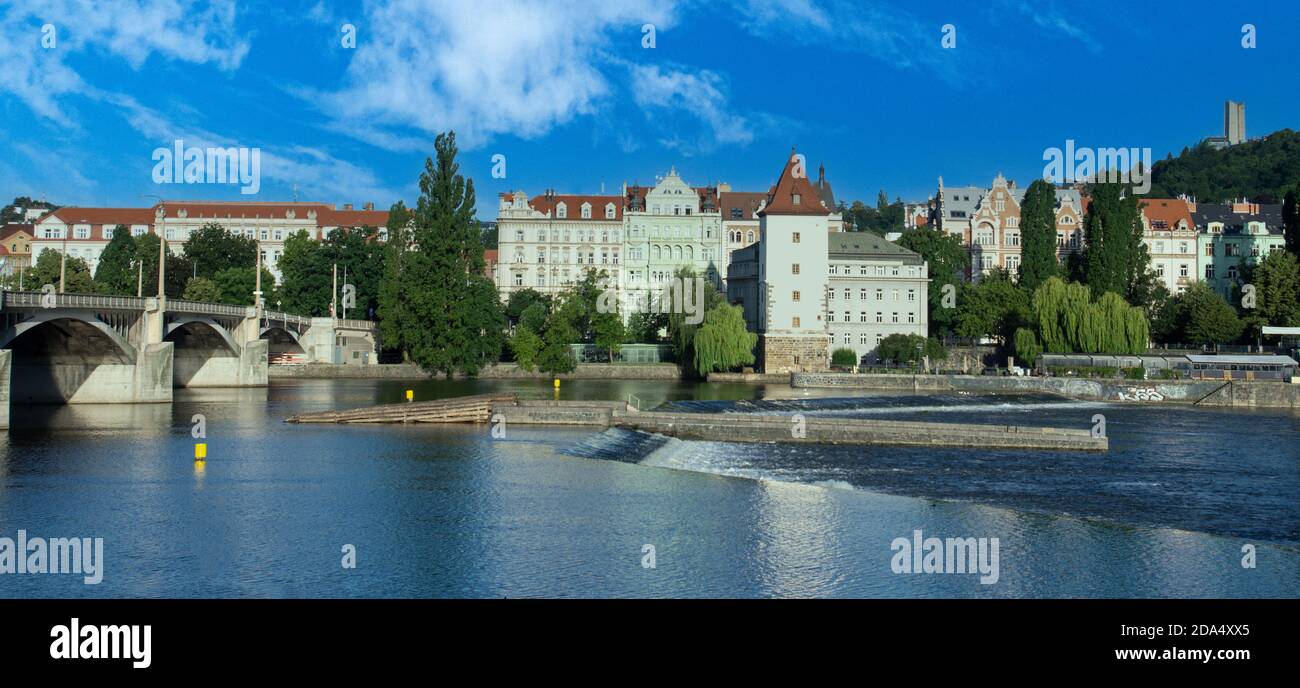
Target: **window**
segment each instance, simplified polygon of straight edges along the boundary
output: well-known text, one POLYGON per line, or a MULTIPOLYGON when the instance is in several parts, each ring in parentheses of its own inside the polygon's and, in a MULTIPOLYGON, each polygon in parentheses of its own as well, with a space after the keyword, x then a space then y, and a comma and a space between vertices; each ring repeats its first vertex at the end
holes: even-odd
POLYGON ((1180 264, 1180 277, 1188 277, 1188 268, 1187 264, 1180 264))
POLYGON ((517 242, 521 242, 525 241, 524 234, 523 230, 517 230, 515 233, 515 239, 517 242))
POLYGON ((563 203, 559 203, 556 208, 556 217, 562 219, 567 217, 567 206, 563 203))
POLYGON ((881 312, 876 312, 876 322, 878 323, 882 323, 883 321, 883 313, 881 312))
POLYGON ((893 323, 897 323, 899 322, 898 315, 900 315, 896 312, 892 312, 892 321, 893 323))
POLYGON ((591 207, 585 203, 581 208, 581 217, 584 219, 591 219, 591 207))
POLYGON ((869 335, 865 332, 860 334, 859 343, 862 345, 869 345, 869 335))
POLYGON ((612 204, 607 204, 605 214, 606 219, 614 219, 616 212, 615 206, 612 204))
POLYGON ((800 326, 800 318, 798 317, 793 317, 792 320, 792 327, 797 328, 801 327, 800 326))
POLYGON ((859 294, 859 300, 867 300, 868 296, 868 292, 866 288, 861 288, 859 294))
POLYGON ((514 275, 514 286, 518 287, 523 285, 523 272, 515 272, 514 275))
POLYGON ((1227 271, 1226 278, 1235 280, 1238 276, 1238 271, 1236 264, 1228 266, 1227 271))
POLYGON ((913 303, 916 299, 916 295, 914 289, 908 289, 908 301, 913 303))
POLYGON ((800 266, 798 263, 794 263, 793 265, 792 263, 792 273, 790 274, 800 274, 800 266))
POLYGON ((800 292, 796 290, 792 292, 792 301, 797 302, 801 301, 800 300, 800 292))
POLYGON ((876 289, 876 300, 878 301, 882 301, 883 299, 883 290, 881 289, 876 289))
POLYGON ((907 323, 915 323, 915 313, 909 312, 908 315, 907 313, 908 317, 907 323))
POLYGON ((829 274, 833 275, 837 274, 837 266, 833 264, 828 265, 828 270, 829 274))
POLYGON ((1188 253, 1188 244, 1185 242, 1180 242, 1179 247, 1179 253, 1184 254, 1188 253))
POLYGON ((894 289, 893 291, 892 289, 892 300, 896 302, 899 301, 899 291, 898 289, 894 289))
MULTIPOLYGON (((741 208, 734 208, 734 207, 730 209, 730 218, 734 220, 738 220, 743 219, 743 212, 741 208)), ((738 232, 736 236, 739 236, 738 232)))
POLYGON ((835 322, 834 312, 830 311, 829 313, 828 311, 828 322, 835 322))
POLYGON ((860 312, 859 323, 869 323, 868 317, 868 313, 864 311, 860 312))
POLYGON ((1164 266, 1159 264, 1156 268, 1157 275, 1162 278, 1164 277, 1165 273, 1164 266))
POLYGON ((798 232, 793 232, 792 235, 792 243, 800 243, 800 233, 798 232))
POLYGON ((843 343, 847 345, 851 344, 851 334, 846 332, 843 336, 843 343))
POLYGON ((796 194, 792 194, 792 201, 794 205, 801 205, 801 198, 800 194, 794 193, 796 194))
MULTIPOLYGON (((1205 276, 1206 280, 1215 278, 1215 266, 1212 264, 1207 264, 1205 267, 1205 276)), ((1163 268, 1161 272, 1163 275, 1163 268)))
POLYGON ((74 228, 74 239, 90 239, 90 231, 89 227, 78 226, 74 228))

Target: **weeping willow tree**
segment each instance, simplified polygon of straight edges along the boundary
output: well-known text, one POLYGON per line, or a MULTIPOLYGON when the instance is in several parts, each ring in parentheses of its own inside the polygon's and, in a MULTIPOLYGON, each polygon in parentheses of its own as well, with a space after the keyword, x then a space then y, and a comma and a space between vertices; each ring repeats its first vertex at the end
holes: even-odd
POLYGON ((1042 353, 1042 349, 1035 334, 1032 330, 1025 328, 1020 328, 1016 330, 1014 337, 1016 356, 1029 367, 1033 367, 1038 357, 1042 353))
POLYGON ((1037 335, 1045 351, 1062 353, 1071 352, 1125 354, 1139 354, 1145 352, 1149 338, 1149 325, 1144 311, 1138 307, 1131 306, 1118 294, 1107 292, 1094 302, 1089 287, 1078 283, 1067 284, 1056 278, 1051 278, 1036 290, 1032 300, 1033 321, 1038 327, 1037 335))
POLYGON ((752 365, 755 361, 753 350, 757 341, 757 335, 747 331, 741 307, 720 303, 707 312, 703 323, 695 333, 692 340, 694 369, 700 377, 705 377, 709 372, 730 370, 745 365, 752 365))

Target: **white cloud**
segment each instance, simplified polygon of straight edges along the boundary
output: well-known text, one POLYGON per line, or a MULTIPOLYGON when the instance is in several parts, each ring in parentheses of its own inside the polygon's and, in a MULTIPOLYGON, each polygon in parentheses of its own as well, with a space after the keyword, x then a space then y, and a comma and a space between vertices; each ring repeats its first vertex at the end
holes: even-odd
POLYGON ((234 28, 235 8, 231 0, 216 0, 206 3, 187 0, 124 0, 107 4, 88 0, 16 0, 5 7, 0 17, 6 28, 5 40, 0 41, 0 91, 10 92, 30 108, 35 115, 65 128, 76 128, 75 119, 65 112, 61 101, 73 94, 101 100, 105 93, 88 83, 64 61, 73 54, 89 51, 118 57, 137 70, 155 53, 169 59, 198 64, 211 63, 225 71, 237 68, 250 48, 248 42, 237 35, 234 28), (53 26, 53 47, 44 47, 45 25, 53 26))
POLYGON ((642 24, 651 23, 662 32, 675 22, 676 3, 647 0, 544 2, 533 0, 400 0, 391 3, 367 5, 365 19, 357 21, 358 41, 342 90, 326 93, 298 92, 318 99, 324 111, 336 120, 331 127, 383 147, 425 147, 434 133, 454 128, 463 147, 477 147, 502 134, 534 139, 579 117, 594 114, 615 100, 628 98, 640 86, 628 79, 627 63, 613 57, 612 53, 641 53, 642 24))
POLYGON ((634 65, 630 67, 630 76, 637 84, 634 101, 645 110, 649 116, 658 117, 661 113, 688 115, 690 119, 698 120, 707 130, 694 138, 683 138, 680 132, 690 127, 674 127, 675 131, 659 141, 662 145, 687 153, 710 150, 719 145, 734 144, 748 144, 754 136, 745 117, 728 112, 727 99, 723 91, 723 79, 714 72, 703 70, 693 73, 675 68, 663 68, 658 65, 634 65))

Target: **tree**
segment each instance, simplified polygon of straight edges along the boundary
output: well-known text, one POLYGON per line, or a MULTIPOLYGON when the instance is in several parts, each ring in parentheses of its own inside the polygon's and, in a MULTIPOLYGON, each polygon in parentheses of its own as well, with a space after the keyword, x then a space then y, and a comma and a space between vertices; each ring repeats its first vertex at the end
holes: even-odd
POLYGON ((1029 318, 1029 296, 1011 281, 1009 273, 999 267, 982 277, 977 284, 963 291, 958 307, 956 334, 962 337, 980 338, 985 337, 997 338, 1006 343, 1011 342, 1014 332, 1029 318))
POLYGON ((1248 280, 1254 286, 1256 295, 1255 312, 1262 320, 1264 324, 1288 327, 1300 326, 1300 266, 1295 255, 1284 251, 1273 251, 1249 270, 1248 280))
POLYGON ((627 334, 621 314, 616 311, 604 313, 597 312, 593 321, 593 340, 597 347, 607 351, 610 363, 614 363, 614 357, 621 349, 621 345, 626 338, 627 334))
POLYGON ((1058 278, 1050 278, 1034 293, 1031 303, 1028 329, 1036 329, 1037 337, 1045 351, 1056 353, 1081 352, 1085 353, 1140 354, 1145 352, 1149 343, 1149 326, 1144 309, 1128 304, 1115 293, 1107 293, 1094 302, 1089 288, 1078 283, 1067 284, 1058 278))
POLYGON ((1286 245, 1288 252, 1300 259, 1300 182, 1295 187, 1286 191, 1282 210, 1286 245))
POLYGON ((1025 328, 1021 328, 1016 330, 1014 338, 1016 357, 1022 361, 1025 365, 1032 368, 1038 358, 1042 354, 1042 349, 1033 330, 1025 328))
POLYGON ((1021 205, 1020 227, 1022 245, 1018 285, 1030 294, 1046 280, 1058 274, 1057 243, 1055 211, 1056 198, 1054 186, 1045 180, 1037 179, 1028 187, 1021 205))
POLYGON ((930 343, 926 338, 919 335, 895 333, 883 338, 877 348, 877 358, 882 361, 894 362, 900 364, 921 362, 922 358, 930 354, 930 343))
POLYGON ((136 244, 129 228, 123 225, 118 225, 113 229, 112 237, 100 256, 94 279, 104 293, 119 295, 135 295, 137 290, 137 274, 133 264, 136 258, 136 244))
MULTIPOLYGON (((211 279, 220 294, 219 302, 234 305, 254 305, 254 292, 257 288, 257 275, 255 266, 227 268, 215 274, 211 279)), ((263 304, 276 302, 274 276, 265 268, 261 269, 261 285, 263 304)))
POLYGON ((191 234, 184 243, 184 255, 191 263, 195 275, 212 278, 219 272, 232 268, 255 267, 257 260, 257 241, 241 234, 232 233, 223 226, 216 223, 207 223, 191 234))
POLYGON ((850 348, 842 348, 834 349, 831 358, 832 365, 840 367, 852 367, 858 364, 858 356, 854 350, 850 348))
POLYGON ((513 322, 518 322, 524 311, 535 303, 542 302, 544 311, 549 301, 549 297, 532 288, 525 288, 511 292, 505 308, 505 315, 513 322))
POLYGON ((1196 344, 1209 345, 1234 341, 1240 336, 1243 326, 1233 308, 1216 292, 1203 282, 1195 282, 1183 295, 1183 304, 1186 320, 1184 331, 1189 341, 1196 344))
POLYGON ((551 312, 547 319, 542 340, 542 348, 537 357, 537 366, 543 372, 554 374, 570 372, 576 368, 576 362, 573 357, 570 345, 578 336, 571 323, 575 315, 575 308, 563 305, 551 312))
MULTIPOLYGON (((667 317, 668 334, 672 342, 674 353, 685 371, 696 369, 693 359, 695 348, 693 344, 694 337, 704 319, 697 317, 703 314, 707 319, 707 313, 720 303, 725 303, 725 296, 716 290, 706 279, 698 277, 692 267, 684 266, 677 269, 674 274, 675 283, 681 286, 682 292, 679 305, 675 300, 667 317), (689 303, 702 291, 701 303, 689 303)), ((661 299, 662 304, 667 299, 661 299)))
POLYGON ((550 309, 547 301, 535 301, 522 311, 519 320, 519 325, 530 329, 536 333, 544 331, 547 319, 550 313, 550 309))
POLYGON ((1222 203, 1235 199, 1248 198, 1260 203, 1276 203, 1300 180, 1300 134, 1289 129, 1283 129, 1256 140, 1249 141, 1218 150, 1206 144, 1183 150, 1179 156, 1156 162, 1152 168, 1152 186, 1149 196, 1156 198, 1173 198, 1184 194, 1196 198, 1203 203, 1222 203))
POLYGON ((710 371, 728 371, 746 365, 751 365, 756 361, 753 351, 757 341, 757 335, 747 331, 741 307, 721 302, 713 306, 705 315, 704 321, 692 339, 694 371, 701 377, 706 377, 710 371))
MULTIPOLYGON (((60 286, 61 256, 59 251, 47 248, 39 253, 34 264, 24 272, 22 280, 26 289, 36 291, 42 290, 45 284, 53 285, 57 290, 60 286)), ((67 293, 90 294, 96 293, 96 286, 85 259, 70 255, 66 259, 63 271, 66 275, 66 283, 61 291, 67 293)))
POLYGON ((281 274, 280 297, 282 310, 299 315, 323 317, 329 314, 332 275, 324 257, 320 244, 309 235, 306 230, 299 230, 286 237, 277 266, 281 274))
MULTIPOLYGON (((156 295, 158 290, 158 258, 161 239, 155 234, 147 233, 135 238, 137 259, 143 263, 143 294, 148 295, 156 295)), ((165 258, 165 295, 170 298, 180 298, 188 281, 192 275, 191 263, 184 257, 173 253, 169 245, 165 258)))
POLYGON ((383 272, 383 264, 387 253, 376 228, 367 226, 356 228, 338 228, 331 231, 321 245, 318 260, 323 279, 325 311, 328 314, 328 304, 334 303, 332 293, 334 271, 337 267, 339 293, 338 297, 339 317, 370 319, 377 310, 379 285, 383 272), (343 292, 349 283, 355 290, 355 303, 344 313, 343 292))
POLYGON ((485 363, 498 357, 503 343, 504 318, 494 284, 483 275, 485 267, 475 210, 474 183, 459 174, 455 133, 449 132, 436 136, 434 158, 428 158, 420 178, 421 194, 408 226, 395 228, 390 215, 389 237, 391 245, 377 302, 382 334, 386 344, 400 348, 424 370, 434 373, 475 375, 485 363))
POLYGON ((1149 253, 1142 239, 1141 213, 1136 197, 1128 192, 1122 182, 1100 182, 1090 186, 1091 202, 1084 222, 1085 254, 1084 258, 1086 280, 1095 298, 1109 291, 1121 295, 1133 303, 1141 304, 1148 283, 1149 253))
POLYGON ((531 329, 524 326, 518 326, 510 340, 510 348, 519 367, 525 371, 532 372, 536 367, 539 355, 543 346, 543 340, 531 329))
POLYGON ((182 296, 185 300, 216 303, 222 301, 222 292, 215 282, 205 277, 192 277, 187 283, 185 290, 182 296))
POLYGON ((903 233, 897 244, 918 254, 927 262, 930 280, 928 290, 929 323, 932 329, 940 333, 950 334, 955 332, 958 312, 955 301, 964 274, 969 265, 969 254, 963 245, 959 236, 930 227, 921 227, 903 233), (953 307, 945 307, 945 295, 950 291, 953 296, 953 307))
POLYGON ((628 339, 633 342, 659 344, 662 340, 661 332, 668 326, 667 314, 655 312, 646 311, 634 313, 630 316, 628 326, 628 339))

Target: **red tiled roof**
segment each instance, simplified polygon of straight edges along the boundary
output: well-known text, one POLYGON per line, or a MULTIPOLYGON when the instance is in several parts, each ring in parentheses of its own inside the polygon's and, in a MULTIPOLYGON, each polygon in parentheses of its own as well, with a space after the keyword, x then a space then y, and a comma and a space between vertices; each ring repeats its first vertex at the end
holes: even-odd
POLYGON ((755 220, 758 207, 769 194, 762 192, 721 192, 719 206, 723 221, 732 220, 731 210, 736 207, 741 210, 742 220, 755 220))
POLYGON ((116 225, 121 224, 129 225, 136 224, 152 224, 154 217, 154 211, 150 208, 110 208, 88 207, 64 207, 43 216, 38 222, 42 222, 50 219, 55 218, 66 224, 116 225))
POLYGON ((597 220, 605 220, 605 206, 610 203, 614 203, 615 211, 614 220, 622 220, 623 204, 620 196, 600 195, 558 195, 545 195, 537 196, 529 199, 529 205, 535 210, 542 213, 550 213, 554 218, 554 210, 557 205, 562 202, 566 205, 568 220, 585 220, 581 216, 581 207, 583 203, 590 203, 592 207, 591 218, 584 218, 588 221, 597 220))
POLYGON ((1140 199, 1141 208, 1148 221, 1153 227, 1159 221, 1163 221, 1166 228, 1171 230, 1176 228, 1179 221, 1185 221, 1187 228, 1194 228, 1195 224, 1189 208, 1185 201, 1178 199, 1140 199))
POLYGON ((829 215, 830 211, 822 204, 820 196, 808 178, 806 168, 799 177, 794 176, 794 169, 798 159, 793 149, 769 198, 767 206, 760 212, 760 216, 773 215, 829 215), (797 195, 799 203, 794 202, 797 195))
POLYGON ((0 240, 4 240, 9 238, 19 232, 24 232, 30 236, 34 236, 34 225, 25 223, 14 223, 0 226, 0 240))
POLYGON ((499 249, 487 249, 484 253, 484 258, 486 262, 497 262, 499 255, 499 249))

